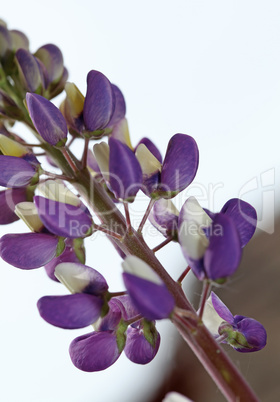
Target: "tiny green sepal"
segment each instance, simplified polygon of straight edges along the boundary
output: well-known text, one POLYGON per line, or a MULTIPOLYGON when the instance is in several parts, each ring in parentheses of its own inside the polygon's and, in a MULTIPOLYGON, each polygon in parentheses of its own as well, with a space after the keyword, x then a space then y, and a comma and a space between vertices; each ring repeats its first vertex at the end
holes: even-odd
POLYGON ((65 238, 63 237, 59 237, 58 240, 58 242, 56 250, 56 257, 58 257, 62 254, 65 249, 65 238))
POLYGON ((122 320, 121 320, 118 326, 118 328, 116 332, 117 344, 119 352, 120 353, 122 352, 125 346, 126 340, 126 333, 127 327, 128 325, 122 320))

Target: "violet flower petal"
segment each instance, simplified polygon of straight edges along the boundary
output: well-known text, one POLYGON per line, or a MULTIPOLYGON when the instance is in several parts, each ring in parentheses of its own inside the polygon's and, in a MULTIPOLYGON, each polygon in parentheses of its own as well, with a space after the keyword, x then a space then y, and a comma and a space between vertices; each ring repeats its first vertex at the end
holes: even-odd
POLYGON ((71 342, 69 350, 70 356, 73 363, 78 369, 89 372, 101 371, 111 366, 119 357, 121 353, 118 348, 116 336, 113 331, 104 331, 100 332, 93 332, 78 337, 71 342))
POLYGON ((229 200, 223 207, 221 212, 229 216, 233 219, 238 231, 240 238, 241 242, 241 246, 244 247, 249 241, 252 237, 255 231, 257 223, 257 217, 256 210, 248 203, 238 198, 234 198, 229 200))
POLYGON ((60 146, 65 144, 68 130, 67 129, 67 124, 61 112, 55 105, 45 98, 39 95, 35 94, 27 93, 26 98, 27 105, 30 117, 37 131, 45 141, 52 145, 60 146))
POLYGON ((84 206, 78 207, 38 196, 34 196, 34 201, 38 211, 40 218, 44 225, 50 232, 59 236, 71 238, 76 238, 85 237, 89 232, 92 225, 92 221, 88 211, 84 206))
POLYGON ((8 263, 18 268, 25 269, 31 269, 38 268, 45 265, 56 256, 56 250, 58 243, 58 239, 50 234, 27 233, 22 234, 8 234, 3 236, 0 240, 0 256, 8 263))
POLYGON ((52 44, 46 44, 38 49, 35 54, 35 55, 44 65, 47 72, 48 79, 47 86, 51 83, 57 83, 61 78, 63 74, 64 70, 64 65, 62 52, 60 50, 56 45, 52 44))
POLYGON ((35 57, 28 51, 24 49, 19 49, 15 56, 18 64, 20 77, 22 81, 24 86, 28 91, 32 92, 36 92, 39 88, 42 83, 41 71, 35 57))
POLYGON ((161 199, 156 201, 148 218, 151 223, 155 227, 166 237, 173 236, 177 236, 178 224, 178 220, 179 212, 174 205, 171 200, 161 199))
POLYGON ((132 151, 125 145, 119 141, 110 137, 109 144, 110 151, 109 158, 110 186, 113 191, 118 199, 127 200, 129 201, 135 197, 142 184, 142 172, 141 167, 137 159, 132 151))
POLYGON ((233 318, 237 321, 236 327, 239 332, 243 334, 249 344, 250 348, 236 348, 237 351, 245 353, 252 352, 260 350, 266 346, 267 336, 265 328, 259 322, 254 319, 245 317, 238 321, 238 315, 233 318))
POLYGON ((161 185, 160 189, 169 197, 172 197, 187 187, 194 179, 198 166, 199 154, 196 142, 192 137, 184 134, 175 134, 170 140, 167 149, 165 158, 163 162, 161 177, 161 185))
POLYGON ((162 157, 160 152, 153 142, 149 139, 149 138, 145 137, 141 139, 135 148, 136 151, 137 149, 137 148, 140 144, 144 144, 153 155, 157 158, 160 163, 162 163, 162 157))
POLYGON ((224 214, 220 213, 215 215, 214 219, 210 228, 208 228, 211 232, 209 236, 209 245, 204 254, 204 265, 206 274, 209 279, 215 280, 231 276, 237 270, 241 257, 242 251, 238 232, 233 220, 224 214))
POLYGON ((215 310, 220 317, 225 321, 232 325, 234 324, 234 318, 232 314, 228 308, 214 292, 211 292, 211 298, 212 304, 215 310))
POLYGON ((113 90, 113 95, 115 100, 114 105, 114 110, 109 122, 107 125, 109 127, 113 126, 125 117, 126 109, 125 99, 124 98, 122 93, 119 88, 115 85, 111 83, 112 92, 113 90))
POLYGON ((100 72, 91 69, 87 76, 87 91, 84 104, 84 108, 83 112, 84 122, 87 130, 92 131, 100 130, 105 128, 109 122, 111 118, 113 111, 114 105, 113 92, 111 84, 109 80, 100 72))
POLYGON ((62 263, 70 263, 68 262, 76 263, 80 263, 80 261, 72 247, 66 247, 62 254, 59 256, 54 258, 47 264, 44 267, 48 276, 53 280, 57 282, 59 282, 54 273, 55 271, 56 266, 62 263))
POLYGON ((18 189, 8 189, 0 192, 0 225, 12 223, 20 218, 13 212, 17 203, 23 202, 27 200, 26 189, 22 189, 20 188, 18 189))
POLYGON ((120 303, 117 303, 115 299, 117 298, 112 298, 108 303, 109 310, 107 314, 98 322, 96 326, 93 327, 99 331, 111 331, 116 330, 119 324, 122 317, 122 313, 120 309, 120 303))
POLYGON ((136 308, 144 317, 150 321, 169 317, 173 309, 175 304, 173 296, 169 292, 164 284, 160 285, 126 272, 123 275, 123 279, 127 290, 130 296, 132 301, 136 308))
POLYGON ((36 173, 36 172, 33 166, 23 159, 18 157, 11 156, 5 155, 0 155, 0 186, 7 187, 15 188, 20 187, 25 187, 30 184, 32 180, 36 173))
POLYGON ((45 296, 39 299, 37 306, 40 314, 43 319, 52 325, 66 329, 76 329, 85 327, 95 322, 100 315, 103 303, 101 298, 91 295, 79 293, 61 296, 45 296))
POLYGON ((157 331, 155 334, 156 337, 155 342, 155 347, 152 346, 145 337, 141 329, 136 328, 132 327, 128 327, 127 332, 127 338, 125 347, 124 351, 129 360, 137 364, 145 365, 153 360, 157 353, 159 348, 160 342, 160 335, 157 331))

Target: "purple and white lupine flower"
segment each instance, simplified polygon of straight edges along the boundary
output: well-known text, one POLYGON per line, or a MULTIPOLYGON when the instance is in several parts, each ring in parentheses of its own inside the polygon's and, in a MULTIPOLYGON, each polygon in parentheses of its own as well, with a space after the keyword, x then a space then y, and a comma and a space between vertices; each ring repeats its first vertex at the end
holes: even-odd
POLYGON ((38 307, 41 317, 49 323, 55 326, 69 329, 82 328, 94 323, 100 317, 108 289, 107 283, 103 276, 97 271, 92 268, 79 263, 66 262, 57 265, 55 269, 55 274, 59 281, 65 285, 70 290, 72 294, 63 296, 45 296, 38 301, 38 307))
POLYGON ((164 237, 169 238, 171 237, 174 241, 178 241, 178 222, 179 212, 171 200, 162 198, 156 201, 149 215, 149 220, 152 224, 164 237))
POLYGON ((90 214, 87 208, 83 205, 77 206, 56 201, 39 196, 35 196, 34 201, 40 218, 44 225, 48 230, 50 232, 58 236, 70 238, 76 238, 85 237, 91 234, 93 222, 90 214))
POLYGON ((206 303, 202 319, 204 323, 212 334, 221 342, 229 345, 239 352, 247 353, 261 350, 266 345, 267 335, 265 329, 259 322, 254 319, 239 315, 232 316, 232 314, 226 306, 213 291, 211 294, 206 303))
POLYGON ((172 198, 187 187, 193 180, 197 171, 198 166, 199 156, 197 145, 194 139, 190 136, 183 134, 175 134, 170 140, 167 149, 164 160, 162 164, 152 152, 143 143, 138 146, 136 150, 136 156, 140 163, 143 174, 143 191, 152 198, 172 198))
POLYGON ((58 146, 56 147, 64 146, 67 139, 67 124, 61 112, 55 105, 45 98, 37 94, 31 93, 26 93, 26 101, 30 117, 37 131, 43 139, 51 145, 58 146))
POLYGON ((179 242, 182 248, 183 253, 190 267, 199 280, 207 279, 215 281, 220 281, 225 279, 234 273, 238 267, 241 257, 241 242, 238 231, 233 219, 229 216, 223 213, 215 214, 212 219, 199 204, 194 197, 190 197, 184 204, 180 212, 179 219, 179 242))
POLYGON ((148 320, 151 321, 170 317, 175 305, 175 302, 173 297, 168 290, 166 286, 159 276, 154 272, 150 266, 139 258, 135 256, 130 255, 123 261, 122 266, 124 271, 123 276, 123 280, 126 288, 131 298, 132 302, 140 313, 148 320))

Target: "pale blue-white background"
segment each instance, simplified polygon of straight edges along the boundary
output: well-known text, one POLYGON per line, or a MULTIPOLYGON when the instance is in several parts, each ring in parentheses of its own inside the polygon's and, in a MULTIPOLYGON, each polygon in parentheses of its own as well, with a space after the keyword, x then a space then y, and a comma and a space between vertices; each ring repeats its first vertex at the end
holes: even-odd
MULTIPOLYGON (((134 145, 142 136, 149 136, 164 154, 169 137, 178 132, 190 134, 196 139, 200 150, 200 165, 195 184, 175 201, 180 206, 187 195, 196 194, 204 206, 218 211, 228 198, 240 196, 255 205, 258 211, 261 229, 273 233, 273 219, 278 197, 274 203, 274 194, 279 187, 280 83, 280 3, 276 0, 220 0, 148 0, 139 2, 126 0, 111 0, 47 1, 43 3, 33 0, 16 0, 1 6, 2 18, 13 28, 21 29, 29 36, 33 52, 44 43, 56 43, 62 50, 71 78, 85 94, 87 72, 91 69, 100 70, 122 89, 127 102, 127 116, 134 145)), ((74 337, 89 330, 66 331, 50 326, 40 319, 36 307, 37 299, 44 295, 66 293, 62 287, 49 281, 42 269, 26 272, 8 266, 1 261, 1 327, 0 338, 1 376, 0 399, 6 402, 130 402, 145 401, 149 386, 155 388, 157 379, 162 378, 165 367, 172 367, 172 347, 175 336, 168 323, 160 323, 163 347, 154 361, 147 367, 133 365, 124 356, 113 366, 105 372, 89 374, 78 371, 71 363, 68 354, 68 345, 74 337)), ((105 274, 112 290, 122 289, 120 260, 109 243, 101 236, 88 240, 88 263, 105 274)), ((171 245, 158 255, 175 278, 185 264, 178 245, 171 245)), ((26 231, 24 224, 16 223, 8 227, 0 227, 1 233, 26 231)), ((133 209, 139 222, 139 210, 143 210, 148 202, 142 198, 133 209)), ((150 244, 156 245, 160 240, 152 230, 150 244)))

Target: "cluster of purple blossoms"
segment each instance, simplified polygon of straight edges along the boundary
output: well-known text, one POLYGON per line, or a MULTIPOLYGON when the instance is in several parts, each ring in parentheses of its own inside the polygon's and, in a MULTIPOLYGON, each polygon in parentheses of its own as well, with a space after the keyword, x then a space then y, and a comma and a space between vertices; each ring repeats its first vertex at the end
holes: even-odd
MULTIPOLYGON (((21 32, 8 30, 5 25, 0 25, 0 60, 5 76, 0 92, 0 185, 6 188, 0 194, 0 224, 9 224, 21 218, 31 231, 27 233, 4 235, 0 240, 0 256, 11 265, 26 270, 44 267, 51 278, 64 284, 72 294, 42 297, 37 303, 41 317, 52 325, 68 329, 82 328, 93 325, 94 330, 73 340, 70 346, 70 356, 75 366, 84 371, 97 371, 105 369, 114 363, 123 351, 132 362, 145 365, 154 358, 159 348, 160 336, 156 329, 156 320, 168 318, 172 320, 177 308, 175 294, 171 292, 163 276, 156 272, 138 250, 144 242, 141 232, 147 218, 166 239, 164 245, 171 241, 178 242, 189 267, 198 279, 209 285, 222 284, 237 270, 242 254, 242 249, 253 236, 257 222, 256 211, 247 202, 235 198, 228 201, 217 214, 202 208, 194 197, 188 198, 179 212, 170 200, 191 184, 197 172, 199 156, 197 144, 191 136, 179 133, 173 135, 168 144, 164 159, 151 139, 143 138, 134 148, 131 143, 125 114, 126 108, 122 91, 100 72, 93 70, 88 73, 85 97, 74 84, 66 82, 67 74, 61 52, 55 45, 49 44, 41 47, 33 55, 29 50, 27 38, 21 32), (85 265, 84 239, 99 230, 105 232, 123 257, 123 281, 125 289, 118 294, 110 293, 105 278, 96 270, 85 265), (101 189, 104 202, 124 205, 127 231, 123 233, 104 224, 96 224, 88 207, 80 199, 79 188, 84 196, 84 183, 80 181, 83 174, 92 179, 96 187, 101 189), (8 130, 8 123, 19 120, 34 128, 37 140, 52 166, 59 167, 63 174, 54 174, 43 169, 40 157, 33 150, 35 144, 29 144, 8 130), (149 206, 136 233, 132 227, 128 207, 140 191, 150 198, 149 206), (77 158, 69 147, 77 138, 84 141, 84 152, 81 159, 77 158), (59 110, 50 100, 65 88, 66 96, 59 110), (126 238, 138 241, 134 256, 126 246, 126 238), (17 84, 13 98, 11 81, 17 84), (70 192, 68 183, 74 185, 76 192, 70 192), (91 141, 98 141, 91 150, 91 141)), ((208 285, 197 319, 199 323, 202 319, 211 331, 214 323, 219 322, 212 333, 216 340, 230 345, 240 352, 250 352, 262 349, 266 342, 266 333, 262 325, 253 319, 242 316, 233 316, 216 295, 211 293, 211 305, 206 300, 211 289, 208 285)))

